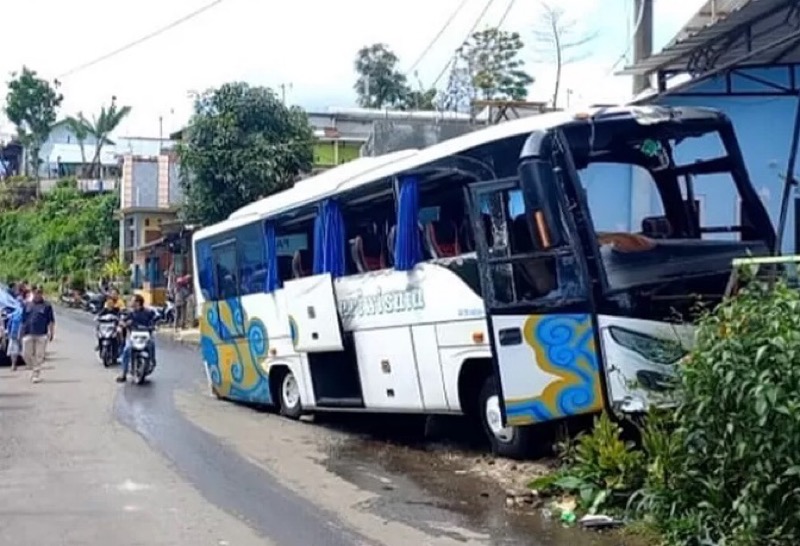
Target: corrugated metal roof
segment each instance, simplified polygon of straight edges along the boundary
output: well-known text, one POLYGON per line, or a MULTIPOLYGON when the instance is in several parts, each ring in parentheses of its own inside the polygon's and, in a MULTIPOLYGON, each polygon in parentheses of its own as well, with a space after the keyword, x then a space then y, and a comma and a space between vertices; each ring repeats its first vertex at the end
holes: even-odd
POLYGON ((710 45, 716 45, 713 55, 713 61, 704 72, 742 60, 742 65, 768 64, 775 61, 776 53, 769 46, 782 38, 786 38, 785 43, 777 49, 784 55, 782 62, 800 61, 800 46, 794 43, 794 50, 785 48, 800 38, 797 24, 787 24, 787 19, 798 14, 794 11, 800 7, 800 0, 708 0, 668 45, 659 52, 636 64, 625 68, 617 75, 647 75, 660 71, 686 72, 690 56, 695 52, 710 45), (748 24, 752 26, 748 36, 733 31, 748 24))

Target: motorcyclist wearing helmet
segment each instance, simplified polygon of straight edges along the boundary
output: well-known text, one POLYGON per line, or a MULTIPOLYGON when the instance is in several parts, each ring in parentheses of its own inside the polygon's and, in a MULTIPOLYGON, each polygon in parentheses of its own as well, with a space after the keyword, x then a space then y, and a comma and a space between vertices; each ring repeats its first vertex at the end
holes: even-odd
MULTIPOLYGON (((153 329, 155 325, 155 314, 152 310, 145 307, 144 302, 144 298, 138 294, 133 296, 132 301, 131 309, 126 316, 124 325, 129 331, 138 328, 153 329)), ((121 360, 122 367, 120 374, 115 381, 122 383, 126 381, 127 374, 131 358, 132 348, 129 336, 122 351, 121 360)), ((154 365, 156 361, 155 345, 153 337, 151 337, 149 343, 148 352, 149 350, 154 365)))
MULTIPOLYGON (((118 317, 125 308, 125 302, 120 296, 119 291, 115 288, 111 288, 106 297, 102 308, 97 314, 97 318, 102 316, 111 314, 118 317)), ((98 337, 98 342, 95 348, 96 352, 100 347, 98 337)), ((120 334, 120 342, 125 338, 120 334)), ((99 325, 96 329, 97 334, 99 331, 99 325)))

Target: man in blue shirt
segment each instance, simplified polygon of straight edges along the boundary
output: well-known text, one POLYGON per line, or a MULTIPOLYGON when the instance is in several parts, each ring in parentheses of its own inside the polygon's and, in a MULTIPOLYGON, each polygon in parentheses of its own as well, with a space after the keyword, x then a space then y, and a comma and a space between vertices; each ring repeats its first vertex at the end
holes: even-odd
POLYGON ((48 342, 53 341, 55 321, 53 309, 51 304, 44 299, 42 286, 36 286, 32 291, 31 300, 24 304, 21 322, 21 334, 22 353, 26 363, 32 369, 31 381, 38 384, 41 380, 41 368, 44 361, 48 342))
MULTIPOLYGON (((144 300, 142 296, 138 294, 133 296, 132 301, 132 306, 125 322, 125 326, 129 332, 135 329, 146 329, 153 330, 155 321, 155 313, 144 306, 144 300)), ((126 381, 127 374, 130 363, 132 349, 129 335, 122 352, 121 359, 122 366, 120 375, 115 379, 121 383, 126 381)), ((151 356, 153 363, 155 363, 155 346, 153 338, 151 336, 148 349, 151 356)))

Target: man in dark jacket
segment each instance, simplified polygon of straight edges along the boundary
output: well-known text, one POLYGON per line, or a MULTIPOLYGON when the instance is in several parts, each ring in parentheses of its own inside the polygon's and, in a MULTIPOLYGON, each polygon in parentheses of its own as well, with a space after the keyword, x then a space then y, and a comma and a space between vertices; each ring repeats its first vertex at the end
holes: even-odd
POLYGON ((52 305, 44 299, 42 286, 36 286, 32 291, 32 299, 24 304, 22 315, 22 324, 20 329, 22 352, 25 362, 32 369, 31 382, 36 383, 41 382, 41 370, 46 354, 47 344, 53 340, 54 334, 55 320, 52 305))

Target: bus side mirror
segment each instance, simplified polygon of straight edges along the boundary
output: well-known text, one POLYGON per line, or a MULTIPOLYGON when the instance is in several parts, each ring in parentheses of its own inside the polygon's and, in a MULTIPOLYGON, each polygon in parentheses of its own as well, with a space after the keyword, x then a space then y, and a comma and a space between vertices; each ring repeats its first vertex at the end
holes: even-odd
POLYGON ((550 162, 537 158, 522 160, 519 170, 520 179, 526 203, 526 208, 529 212, 531 224, 537 234, 542 250, 564 246, 567 240, 560 214, 561 209, 557 193, 557 178, 554 174, 553 166, 550 162))

